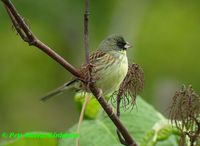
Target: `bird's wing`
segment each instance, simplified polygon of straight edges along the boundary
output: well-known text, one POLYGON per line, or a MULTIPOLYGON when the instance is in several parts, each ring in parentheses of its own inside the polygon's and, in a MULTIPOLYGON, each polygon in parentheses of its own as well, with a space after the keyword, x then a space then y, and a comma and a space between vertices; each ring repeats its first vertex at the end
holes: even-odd
MULTIPOLYGON (((99 62, 101 65, 101 63, 104 59, 101 58, 104 57, 107 53, 101 50, 98 50, 90 54, 90 59, 89 57, 90 61, 90 65, 92 66, 92 73, 95 73, 96 67, 99 66, 99 62)), ((82 76, 87 76, 89 72, 88 71, 88 64, 83 64, 80 68, 80 72, 84 75, 82 76)))
POLYGON ((107 54, 103 51, 99 50, 98 50, 94 52, 90 55, 90 63, 93 64, 98 60, 105 55, 107 54))
MULTIPOLYGON (((41 101, 45 101, 54 96, 56 96, 62 93, 63 93, 63 91, 70 88, 70 87, 79 88, 83 89, 84 91, 84 85, 82 84, 78 85, 81 87, 77 87, 73 86, 76 85, 73 83, 76 83, 80 80, 77 78, 73 80, 67 83, 66 83, 63 85, 52 91, 45 96, 41 98, 41 101)), ((101 60, 101 56, 102 58, 105 54, 106 56, 106 53, 102 51, 98 50, 94 52, 90 55, 90 63, 93 65, 97 65, 95 64, 100 61, 97 60, 101 60)), ((81 72, 86 75, 87 73, 87 64, 83 64, 80 69, 81 72)))

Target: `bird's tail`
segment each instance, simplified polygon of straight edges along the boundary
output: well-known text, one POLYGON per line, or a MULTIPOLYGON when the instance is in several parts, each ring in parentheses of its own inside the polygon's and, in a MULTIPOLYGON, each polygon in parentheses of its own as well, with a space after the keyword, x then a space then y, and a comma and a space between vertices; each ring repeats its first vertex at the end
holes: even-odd
POLYGON ((52 97, 56 96, 63 93, 64 91, 74 86, 72 85, 78 81, 78 79, 74 79, 76 80, 73 80, 69 82, 68 82, 54 90, 50 92, 45 96, 41 98, 41 101, 44 102, 52 97))

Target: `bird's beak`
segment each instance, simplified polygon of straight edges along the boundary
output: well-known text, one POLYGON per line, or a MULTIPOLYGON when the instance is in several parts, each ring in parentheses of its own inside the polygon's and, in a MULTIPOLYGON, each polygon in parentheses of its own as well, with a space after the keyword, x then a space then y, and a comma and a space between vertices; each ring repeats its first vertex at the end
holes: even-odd
POLYGON ((132 45, 127 42, 126 41, 126 45, 123 47, 127 49, 132 47, 132 45))

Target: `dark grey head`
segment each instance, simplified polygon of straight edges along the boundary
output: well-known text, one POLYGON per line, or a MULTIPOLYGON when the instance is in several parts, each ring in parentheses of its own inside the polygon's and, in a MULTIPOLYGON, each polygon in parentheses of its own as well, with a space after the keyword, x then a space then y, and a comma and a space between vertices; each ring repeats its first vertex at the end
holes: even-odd
POLYGON ((119 51, 126 50, 132 46, 127 42, 126 42, 122 36, 117 34, 114 34, 107 37, 107 38, 102 41, 98 48, 99 49, 108 51, 113 50, 119 51))

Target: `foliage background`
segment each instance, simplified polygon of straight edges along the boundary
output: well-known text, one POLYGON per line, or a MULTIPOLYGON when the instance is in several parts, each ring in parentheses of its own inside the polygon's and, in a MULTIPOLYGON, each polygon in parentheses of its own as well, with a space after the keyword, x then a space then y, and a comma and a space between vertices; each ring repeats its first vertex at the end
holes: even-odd
MULTIPOLYGON (((183 83, 192 84, 197 93, 200 93, 199 83, 200 65, 199 59, 200 51, 200 8, 199 10, 200 1, 196 0, 188 1, 171 0, 165 1, 149 0, 128 0, 124 1, 116 0, 111 0, 107 1, 91 1, 90 30, 90 44, 91 50, 95 50, 101 40, 111 33, 121 33, 134 47, 128 51, 130 62, 135 61, 143 67, 145 74, 145 88, 142 97, 153 105, 160 111, 166 114, 170 99, 176 89, 183 83)), ((36 48, 30 47, 22 41, 20 39, 13 30, 10 21, 1 2, 0 7, 0 132, 19 131, 19 132, 36 131, 64 131, 78 121, 78 117, 79 113, 73 99, 73 92, 69 91, 62 95, 43 104, 39 102, 40 97, 70 79, 72 76, 59 65, 36 48)), ((71 63, 78 67, 84 61, 83 42, 83 1, 79 0, 50 0, 43 0, 39 1, 29 0, 13 1, 17 8, 30 26, 33 31, 40 39, 51 47, 65 58, 71 63)))

